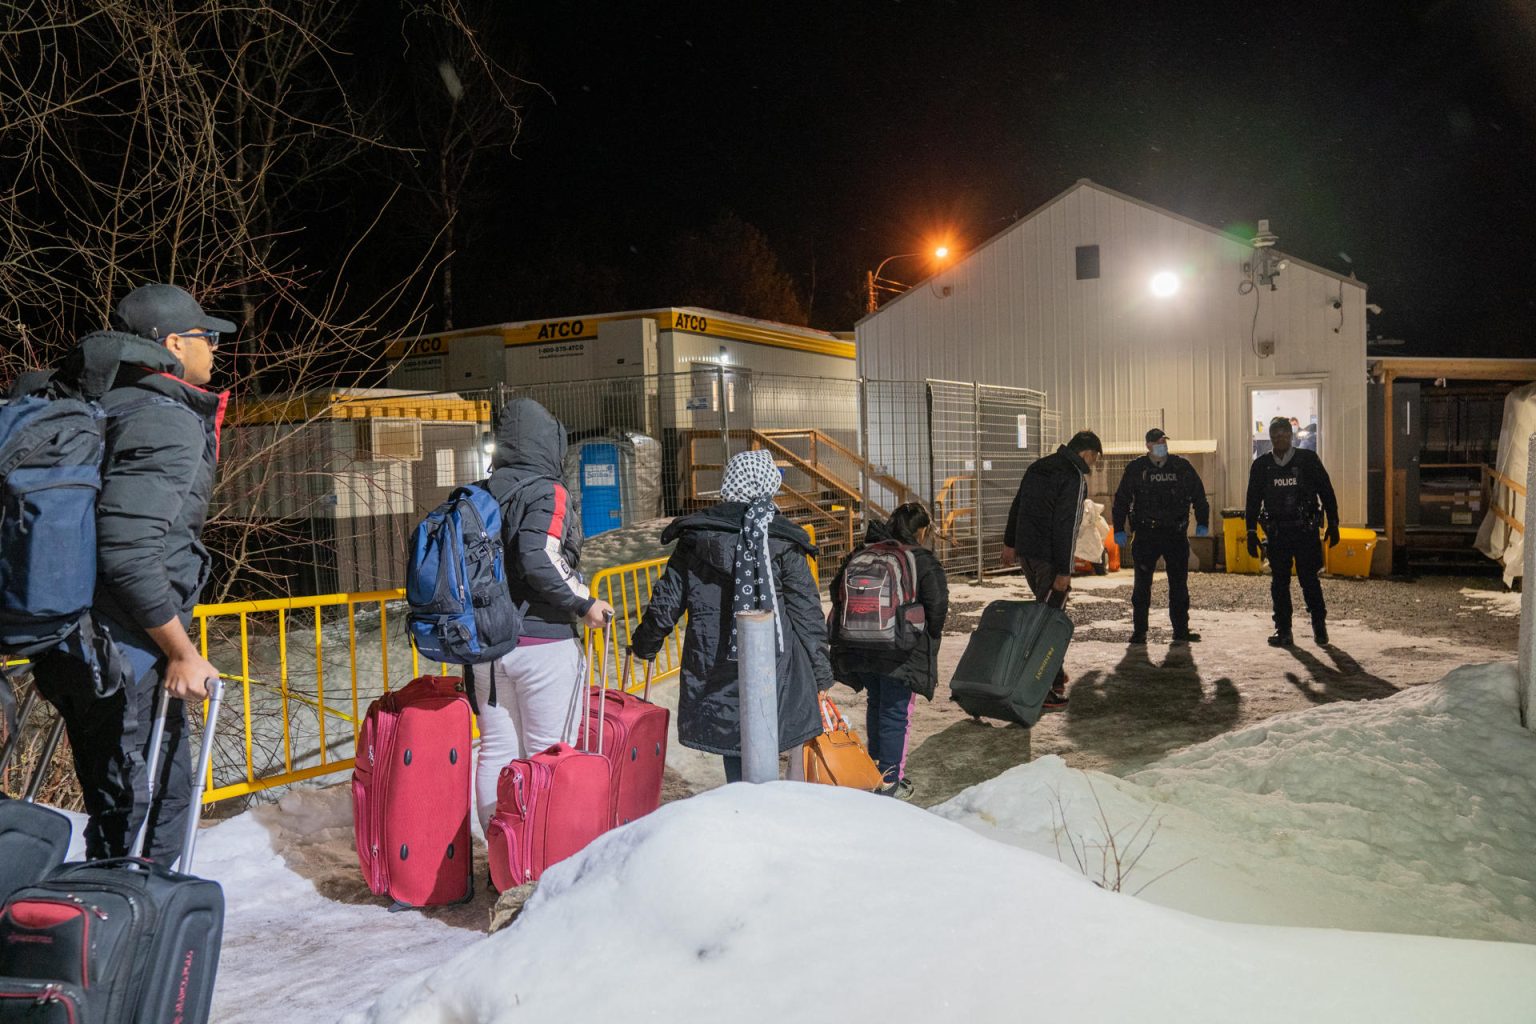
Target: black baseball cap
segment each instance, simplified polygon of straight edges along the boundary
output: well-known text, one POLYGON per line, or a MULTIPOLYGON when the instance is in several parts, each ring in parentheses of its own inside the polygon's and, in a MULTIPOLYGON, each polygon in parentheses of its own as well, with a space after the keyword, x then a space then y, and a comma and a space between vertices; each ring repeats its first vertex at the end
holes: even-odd
POLYGON ((112 318, 114 328, 156 341, 162 341, 170 334, 200 330, 232 334, 237 328, 233 322, 207 315, 190 293, 177 286, 165 284, 147 284, 139 287, 128 293, 118 304, 112 318))
POLYGON ((1165 432, 1159 428, 1152 428, 1146 433, 1145 438, 1146 442, 1154 442, 1167 438, 1165 432))

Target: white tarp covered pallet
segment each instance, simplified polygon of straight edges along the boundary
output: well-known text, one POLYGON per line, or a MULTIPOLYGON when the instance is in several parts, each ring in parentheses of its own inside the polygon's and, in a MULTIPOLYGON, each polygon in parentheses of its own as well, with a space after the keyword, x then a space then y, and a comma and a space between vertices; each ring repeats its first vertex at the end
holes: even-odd
MULTIPOLYGON (((1536 383, 1511 391, 1506 398, 1496 465, 1496 471, 1526 487, 1528 479, 1528 446, 1532 434, 1536 432, 1536 383)), ((1480 552, 1502 564, 1504 582, 1508 587, 1523 574, 1523 534, 1498 516, 1493 508, 1499 504, 1496 495, 1478 532, 1476 546, 1480 552)), ((1526 497, 1512 492, 1513 507, 1504 509, 1517 521, 1525 522, 1526 497)))

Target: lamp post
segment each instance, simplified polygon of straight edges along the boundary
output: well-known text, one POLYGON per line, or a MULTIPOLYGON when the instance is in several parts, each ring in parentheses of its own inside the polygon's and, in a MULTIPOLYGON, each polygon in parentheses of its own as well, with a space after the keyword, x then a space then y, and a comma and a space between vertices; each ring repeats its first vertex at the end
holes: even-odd
POLYGON ((930 252, 916 252, 893 255, 882 260, 875 270, 867 273, 866 282, 867 303, 865 312, 872 313, 879 308, 879 295, 882 290, 894 294, 905 291, 909 286, 897 281, 884 278, 882 272, 887 264, 895 260, 920 256, 929 256, 937 262, 942 262, 949 256, 949 249, 945 246, 940 246, 930 252))

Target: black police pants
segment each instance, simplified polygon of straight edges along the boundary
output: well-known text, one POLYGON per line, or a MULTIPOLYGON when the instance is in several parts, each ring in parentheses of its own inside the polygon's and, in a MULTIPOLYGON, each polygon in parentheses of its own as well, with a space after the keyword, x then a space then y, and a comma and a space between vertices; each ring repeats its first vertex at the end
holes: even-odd
POLYGON ((1176 635, 1188 633, 1189 611, 1188 568, 1190 549, 1187 536, 1181 531, 1157 531, 1144 529, 1136 532, 1132 542, 1134 577, 1132 600, 1134 632, 1143 633, 1148 629, 1152 585, 1156 566, 1160 558, 1164 561, 1169 587, 1169 613, 1171 625, 1176 635))
POLYGON ((144 855, 168 867, 181 853, 190 805, 192 779, 183 701, 170 701, 151 809, 147 766, 150 740, 166 662, 151 638, 136 631, 119 631, 116 650, 108 660, 123 684, 108 696, 100 696, 91 666, 72 654, 55 651, 38 659, 33 670, 38 690, 63 716, 89 821, 85 833, 87 858, 96 859, 126 856, 146 813, 150 815, 144 855))
POLYGON ((1274 622, 1278 632, 1287 633, 1291 631, 1293 608, 1290 583, 1293 563, 1306 607, 1314 627, 1323 625, 1326 619, 1326 608, 1319 577, 1324 562, 1323 551, 1317 530, 1314 526, 1299 524, 1272 524, 1267 527, 1267 553, 1272 572, 1271 586, 1274 622))

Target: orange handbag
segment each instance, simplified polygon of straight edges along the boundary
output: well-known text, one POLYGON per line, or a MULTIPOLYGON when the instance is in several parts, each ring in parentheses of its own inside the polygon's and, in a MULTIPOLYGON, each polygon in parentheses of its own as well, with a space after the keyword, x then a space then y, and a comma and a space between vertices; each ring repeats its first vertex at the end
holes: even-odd
POLYGON ((835 704, 823 692, 819 699, 825 733, 804 744, 804 781, 872 791, 885 785, 881 773, 858 736, 848 725, 835 704))

